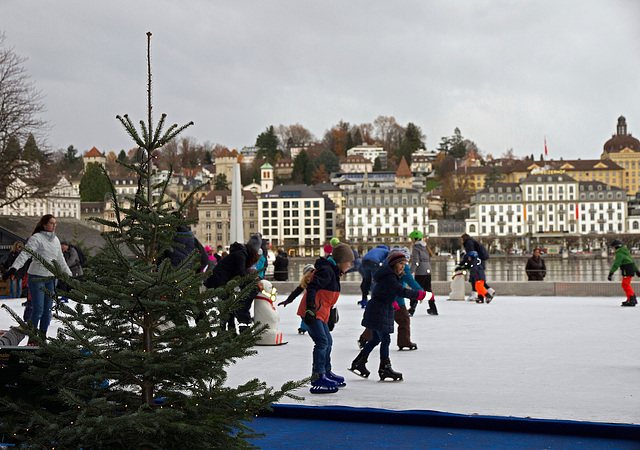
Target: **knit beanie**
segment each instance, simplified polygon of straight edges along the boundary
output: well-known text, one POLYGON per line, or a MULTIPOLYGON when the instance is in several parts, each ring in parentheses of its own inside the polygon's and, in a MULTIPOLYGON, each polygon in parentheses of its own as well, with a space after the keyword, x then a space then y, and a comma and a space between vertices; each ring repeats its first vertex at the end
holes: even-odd
POLYGON ((315 267, 313 264, 306 264, 303 268, 303 276, 312 271, 316 268, 315 267))
POLYGON ((391 267, 395 265, 397 263, 402 261, 406 262, 407 260, 404 253, 400 250, 393 250, 388 254, 387 259, 387 264, 391 267))
POLYGON ((335 238, 331 238, 330 243, 330 244, 332 247, 338 244, 339 242, 340 244, 340 240, 338 238, 334 237, 335 238))
POLYGON ((257 235, 253 235, 249 240, 246 245, 250 249, 255 253, 257 254, 261 247, 262 241, 262 239, 257 235))
POLYGON ((354 257, 353 252, 351 248, 348 244, 343 243, 339 243, 333 248, 332 257, 336 263, 340 264, 341 263, 351 262, 354 261, 354 257))

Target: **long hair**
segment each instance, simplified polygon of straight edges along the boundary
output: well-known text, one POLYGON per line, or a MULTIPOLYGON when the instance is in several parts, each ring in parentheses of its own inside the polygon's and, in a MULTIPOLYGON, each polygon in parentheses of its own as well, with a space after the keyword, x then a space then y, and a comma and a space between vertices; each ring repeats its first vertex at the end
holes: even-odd
POLYGON ((34 229, 32 233, 32 235, 33 235, 39 232, 44 231, 44 225, 46 225, 54 216, 51 214, 46 214, 39 220, 34 229))
POLYGON ((22 250, 23 246, 22 242, 18 241, 15 241, 12 247, 11 252, 17 252, 22 250))

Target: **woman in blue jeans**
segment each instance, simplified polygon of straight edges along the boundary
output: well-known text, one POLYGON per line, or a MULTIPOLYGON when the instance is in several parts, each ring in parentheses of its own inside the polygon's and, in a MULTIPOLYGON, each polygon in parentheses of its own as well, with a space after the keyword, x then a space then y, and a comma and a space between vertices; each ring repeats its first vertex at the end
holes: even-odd
MULTIPOLYGON (((53 274, 43 266, 37 259, 33 258, 28 270, 28 287, 33 306, 33 310, 31 318, 35 329, 40 330, 45 336, 50 322, 50 316, 53 300, 43 289, 54 292, 55 286, 55 280, 44 281, 42 277, 49 277, 53 274)), ((39 220, 25 247, 46 261, 51 262, 56 261, 69 276, 73 275, 65 260, 59 240, 55 234, 56 220, 52 215, 46 214, 39 220)), ((15 274, 26 262, 31 256, 28 252, 22 251, 2 278, 6 279, 15 274)))

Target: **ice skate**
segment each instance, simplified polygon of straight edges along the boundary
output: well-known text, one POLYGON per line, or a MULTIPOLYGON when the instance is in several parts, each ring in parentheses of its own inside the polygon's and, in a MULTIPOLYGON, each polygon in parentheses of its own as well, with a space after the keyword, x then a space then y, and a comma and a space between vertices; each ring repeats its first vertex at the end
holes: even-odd
POLYGON ((488 288, 487 290, 489 294, 490 294, 492 298, 495 297, 495 289, 491 288, 488 288))
POLYGON ((626 307, 635 307, 637 303, 637 301, 635 297, 635 295, 634 295, 632 296, 631 296, 625 301, 621 303, 621 306, 626 307))
POLYGON ((412 350, 417 350, 418 348, 417 344, 411 342, 407 345, 405 345, 399 346, 399 350, 405 350, 403 349, 412 350))
POLYGON ((298 328, 298 332, 300 335, 304 335, 305 334, 307 330, 302 328, 298 328))
POLYGON ((336 374, 331 371, 329 371, 325 374, 326 378, 337 383, 338 388, 347 386, 346 385, 345 378, 336 374))
POLYGON ((360 336, 358 340, 358 344, 360 349, 363 349, 366 343, 368 342, 367 339, 362 336, 360 336))
POLYGON ((435 301, 436 300, 432 299, 428 301, 429 307, 426 312, 430 315, 438 315, 437 307, 436 306, 435 301))
POLYGON ((472 291, 468 298, 468 301, 477 301, 478 295, 476 291, 472 291))
POLYGON ((326 374, 318 374, 317 378, 312 381, 310 391, 313 394, 317 394, 334 393, 338 391, 338 384, 334 381, 327 378, 326 374))
POLYGON ((493 297, 488 291, 487 294, 485 296, 485 302, 488 304, 492 301, 493 297))
POLYGON ((370 375, 370 371, 366 367, 366 363, 368 359, 368 355, 361 351, 352 363, 351 367, 348 370, 352 372, 361 377, 366 378, 370 375))
POLYGON ((478 295, 478 297, 476 299, 476 303, 485 303, 485 301, 484 296, 480 295, 478 295))
POLYGON ((402 373, 397 372, 393 371, 390 360, 389 359, 385 359, 380 361, 380 365, 378 373, 381 381, 383 381, 387 378, 392 378, 393 381, 399 381, 403 380, 402 373))

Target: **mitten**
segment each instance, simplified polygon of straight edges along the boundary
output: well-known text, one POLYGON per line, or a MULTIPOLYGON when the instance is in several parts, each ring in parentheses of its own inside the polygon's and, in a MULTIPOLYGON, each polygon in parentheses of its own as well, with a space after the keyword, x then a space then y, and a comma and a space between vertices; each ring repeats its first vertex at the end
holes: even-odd
POLYGON ((15 275, 17 271, 15 268, 11 267, 7 272, 3 273, 2 278, 4 280, 6 280, 11 277, 15 275))
POLYGON ((398 311, 400 309, 398 304, 397 301, 394 301, 393 306, 394 311, 398 311))
POLYGON ((417 299, 418 301, 422 301, 426 296, 427 292, 425 291, 419 291, 419 293, 417 299))
POLYGON ((316 320, 316 316, 314 311, 307 309, 305 313, 304 320, 305 325, 309 326, 307 327, 313 326, 316 320))
POLYGON ((613 274, 611 273, 610 272, 607 278, 609 281, 612 281, 612 278, 613 274))

